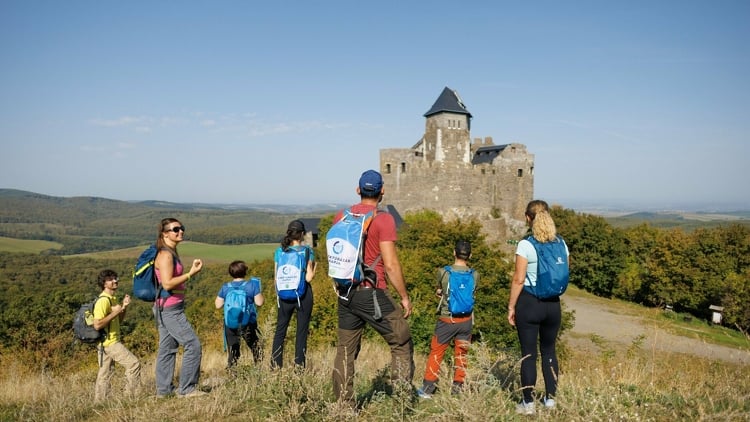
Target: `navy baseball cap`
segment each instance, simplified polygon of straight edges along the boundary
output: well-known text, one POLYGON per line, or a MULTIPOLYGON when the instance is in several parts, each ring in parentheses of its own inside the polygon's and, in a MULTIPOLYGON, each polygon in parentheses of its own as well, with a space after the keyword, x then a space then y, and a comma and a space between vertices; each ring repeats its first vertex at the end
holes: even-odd
POLYGON ((379 192, 383 186, 383 180, 381 174, 374 170, 366 170, 361 176, 359 180, 359 185, 360 191, 371 193, 379 192))

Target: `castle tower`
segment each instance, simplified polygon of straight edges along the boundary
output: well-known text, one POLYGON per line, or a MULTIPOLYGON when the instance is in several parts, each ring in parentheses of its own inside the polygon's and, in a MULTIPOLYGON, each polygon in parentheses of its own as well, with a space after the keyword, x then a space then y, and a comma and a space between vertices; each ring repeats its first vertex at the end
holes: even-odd
POLYGON ((470 131, 472 117, 457 92, 446 86, 431 108, 425 114, 425 132, 420 140, 410 148, 380 149, 380 170, 385 182, 384 205, 392 205, 402 214, 423 209, 431 209, 441 214, 445 220, 475 217, 481 222, 489 240, 500 241, 519 238, 525 231, 524 211, 526 204, 533 198, 533 176, 534 156, 526 151, 525 145, 516 143, 495 146, 490 136, 472 141, 470 131))
POLYGON ((424 160, 440 162, 447 161, 469 163, 471 159, 470 123, 472 117, 463 103, 457 92, 446 87, 427 113, 423 114, 426 119, 425 130, 421 145, 424 160))

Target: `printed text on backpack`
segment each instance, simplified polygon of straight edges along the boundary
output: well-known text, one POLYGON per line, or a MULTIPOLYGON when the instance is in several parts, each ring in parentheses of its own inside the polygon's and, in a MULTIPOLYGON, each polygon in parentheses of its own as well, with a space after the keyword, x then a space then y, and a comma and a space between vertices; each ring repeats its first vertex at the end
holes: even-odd
POLYGON ((563 240, 558 236, 556 240, 542 243, 537 241, 532 235, 525 238, 533 245, 537 254, 537 275, 536 282, 528 286, 524 286, 525 290, 540 299, 547 299, 562 295, 567 288, 569 280, 569 269, 565 244, 563 240))
POLYGON ((358 284, 365 280, 375 285, 377 278, 374 271, 374 267, 380 258, 379 255, 371 265, 364 264, 363 251, 368 229, 377 212, 376 209, 364 214, 356 214, 347 208, 343 213, 342 218, 331 227, 326 236, 326 245, 328 257, 328 275, 333 278, 336 283, 342 286, 347 287, 358 284))
POLYGON ((278 259, 275 280, 277 294, 279 299, 284 300, 299 300, 305 293, 307 284, 306 277, 306 273, 310 252, 308 246, 304 246, 300 249, 290 247, 281 251, 278 259))

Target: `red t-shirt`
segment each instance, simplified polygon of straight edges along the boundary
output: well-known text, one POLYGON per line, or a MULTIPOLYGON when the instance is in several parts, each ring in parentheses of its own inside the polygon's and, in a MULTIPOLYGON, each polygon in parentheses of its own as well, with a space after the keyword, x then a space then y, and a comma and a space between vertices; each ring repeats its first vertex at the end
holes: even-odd
MULTIPOLYGON (((390 241, 395 242, 397 237, 395 221, 392 215, 384 211, 378 210, 369 227, 367 237, 364 248, 364 259, 366 264, 371 264, 377 257, 380 253, 380 248, 379 243, 383 241, 390 241)), ((387 289, 387 281, 382 256, 375 268, 377 274, 378 280, 376 288, 381 289, 387 289)), ((371 205, 367 205, 359 203, 351 206, 352 213, 363 214, 368 212, 377 207, 371 205)), ((334 218, 333 223, 337 222, 342 218, 343 210, 338 212, 334 218)))

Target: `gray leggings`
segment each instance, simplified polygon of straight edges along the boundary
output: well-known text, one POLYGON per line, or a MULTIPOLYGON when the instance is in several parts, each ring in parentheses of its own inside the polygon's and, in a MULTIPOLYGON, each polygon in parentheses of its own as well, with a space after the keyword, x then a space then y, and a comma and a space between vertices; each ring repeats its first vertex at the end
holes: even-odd
POLYGON ((155 306, 154 311, 159 334, 159 346, 156 359, 156 367, 155 371, 157 391, 158 396, 175 392, 181 395, 187 394, 196 389, 199 380, 202 351, 200 342, 195 332, 186 317, 183 303, 177 305, 163 308, 160 312, 155 306), (173 383, 177 351, 181 344, 184 349, 179 380, 179 387, 176 392, 173 383))

